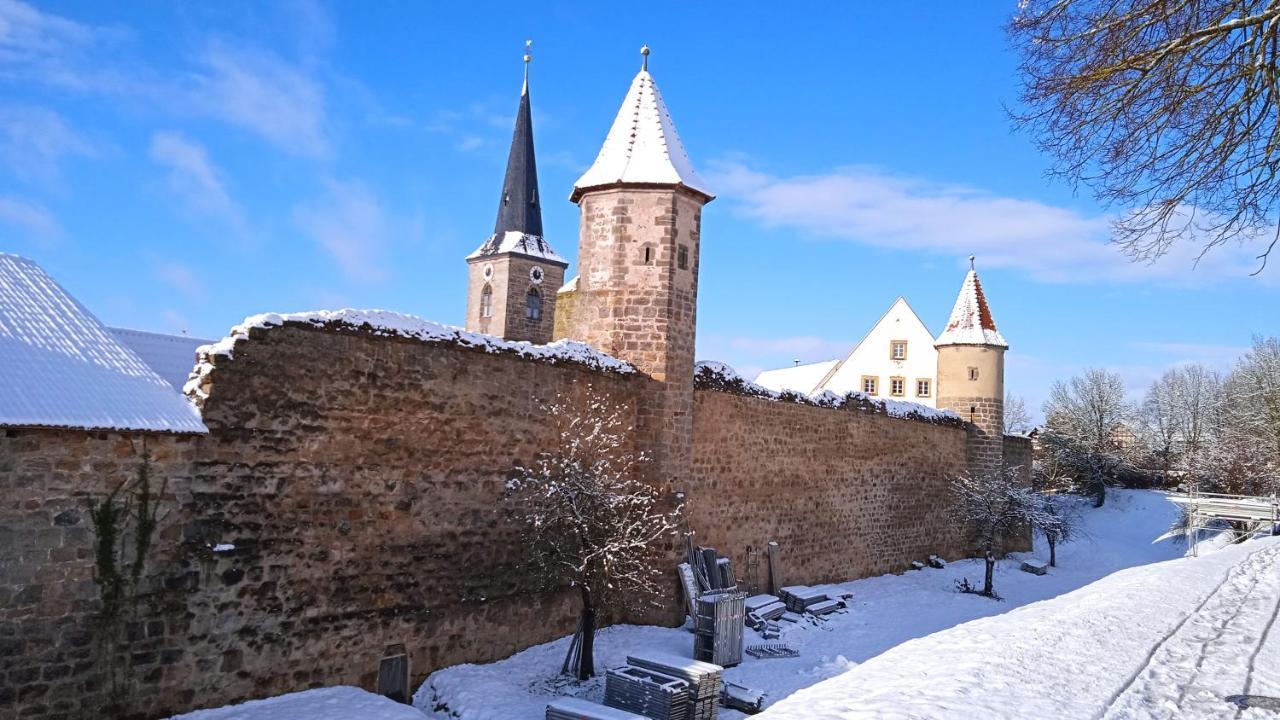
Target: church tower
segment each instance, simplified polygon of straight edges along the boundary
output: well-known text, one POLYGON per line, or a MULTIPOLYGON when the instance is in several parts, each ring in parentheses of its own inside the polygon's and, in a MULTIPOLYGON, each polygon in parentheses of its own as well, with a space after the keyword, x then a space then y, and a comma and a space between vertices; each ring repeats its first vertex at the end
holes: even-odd
POLYGON ((468 289, 466 329, 493 335, 506 339, 544 344, 551 341, 556 305, 556 290, 562 283, 567 262, 556 254, 544 238, 534 149, 529 92, 530 43, 526 43, 524 81, 493 235, 466 258, 468 265, 468 289))
POLYGON ((966 276, 946 327, 935 343, 938 353, 937 408, 952 410, 971 423, 968 446, 970 470, 976 474, 998 471, 1003 463, 1004 355, 1009 346, 997 329, 971 257, 971 268, 966 276))
POLYGON ((693 379, 701 210, 713 197, 691 164, 648 67, 648 47, 644 47, 642 68, 635 76, 595 162, 576 182, 570 198, 580 206, 579 275, 559 294, 573 309, 559 326, 558 335, 585 342, 606 353, 628 361, 657 382, 653 393, 645 393, 638 428, 652 455, 654 472, 675 484, 686 481, 691 457, 693 379))

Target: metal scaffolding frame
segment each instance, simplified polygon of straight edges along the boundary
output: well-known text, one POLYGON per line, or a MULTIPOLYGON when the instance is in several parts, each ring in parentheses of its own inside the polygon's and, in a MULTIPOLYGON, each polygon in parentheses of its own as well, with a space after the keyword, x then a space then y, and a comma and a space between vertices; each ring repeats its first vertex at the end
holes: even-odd
POLYGON ((1264 529, 1273 529, 1280 521, 1280 499, 1276 495, 1266 496, 1251 496, 1201 492, 1193 488, 1188 494, 1174 499, 1187 507, 1188 519, 1185 534, 1193 555, 1197 554, 1201 533, 1206 530, 1222 531, 1220 520, 1245 524, 1245 534, 1251 534, 1264 529))

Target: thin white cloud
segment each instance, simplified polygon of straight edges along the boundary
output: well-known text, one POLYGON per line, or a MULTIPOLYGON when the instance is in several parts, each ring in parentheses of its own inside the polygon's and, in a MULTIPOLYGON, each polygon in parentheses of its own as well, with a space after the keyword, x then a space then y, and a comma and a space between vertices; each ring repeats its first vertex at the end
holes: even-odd
POLYGON ((66 157, 95 155, 95 149, 89 141, 73 129, 60 114, 45 108, 25 105, 1 105, 0 110, 0 164, 20 181, 53 184, 59 180, 61 163, 66 157))
POLYGON ((203 70, 196 75, 191 93, 193 100, 204 112, 251 131, 290 153, 308 156, 326 156, 331 146, 326 132, 325 91, 321 84, 300 68, 269 52, 214 43, 199 58, 203 70))
POLYGON ((1007 197, 970 187, 899 176, 864 167, 840 168, 825 174, 781 177, 759 172, 738 160, 716 164, 707 176, 738 213, 767 227, 793 229, 808 235, 846 240, 868 245, 959 258, 975 253, 984 267, 1002 267, 1023 270, 1037 280, 1055 282, 1107 280, 1122 281, 1158 281, 1183 284, 1226 278, 1245 278, 1258 267, 1255 251, 1230 244, 1216 249, 1196 264, 1199 248, 1195 242, 1182 243, 1157 264, 1134 264, 1109 242, 1109 222, 1104 215, 1093 216, 1038 201, 1007 197))
POLYGON ((62 228, 53 215, 41 205, 14 197, 0 195, 0 223, 11 225, 29 234, 37 240, 51 240, 62 236, 62 228))
POLYGON ((384 261, 391 224, 382 205, 366 186, 357 181, 343 182, 329 179, 324 195, 315 202, 295 208, 293 215, 295 223, 315 242, 331 255, 348 277, 362 282, 375 282, 386 278, 388 274, 384 261))
POLYGON ((243 213, 228 191, 222 173, 209 158, 206 150, 201 144, 173 131, 154 133, 150 146, 150 156, 154 162, 167 169, 167 183, 170 189, 194 212, 203 216, 215 218, 237 231, 243 231, 243 213))

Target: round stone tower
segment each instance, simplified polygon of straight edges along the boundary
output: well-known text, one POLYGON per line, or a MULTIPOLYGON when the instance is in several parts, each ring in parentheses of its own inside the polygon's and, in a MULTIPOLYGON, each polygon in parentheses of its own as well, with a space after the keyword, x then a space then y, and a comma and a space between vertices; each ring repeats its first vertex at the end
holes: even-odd
POLYGON ((966 276, 947 325, 935 343, 938 353, 937 407, 954 411, 971 424, 968 446, 970 472, 984 474, 997 471, 1003 466, 1003 445, 1004 355, 1009 346, 997 329, 971 258, 971 268, 966 276))
POLYGON ((643 66, 633 81, 596 161, 575 184, 571 199, 580 206, 579 275, 561 290, 560 303, 571 310, 557 326, 557 336, 583 341, 608 354, 626 360, 655 381, 652 391, 641 394, 638 431, 653 459, 652 470, 678 487, 686 480, 691 458, 693 379, 701 210, 713 197, 693 169, 654 80, 647 69, 648 50, 646 46, 643 66))

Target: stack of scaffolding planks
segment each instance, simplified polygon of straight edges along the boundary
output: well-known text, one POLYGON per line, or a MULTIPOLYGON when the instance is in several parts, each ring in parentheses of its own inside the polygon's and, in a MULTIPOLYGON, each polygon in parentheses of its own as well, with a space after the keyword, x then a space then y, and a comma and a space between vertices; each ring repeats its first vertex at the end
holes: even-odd
POLYGON ((690 683, 686 680, 643 667, 625 666, 608 671, 606 678, 605 703, 610 707, 636 713, 655 720, 688 720, 690 716, 690 683))
POLYGON ((628 664, 634 667, 641 668, 687 681, 690 685, 691 697, 689 703, 689 720, 715 720, 718 712, 718 702, 723 690, 723 668, 717 665, 681 657, 669 653, 648 652, 627 657, 628 664))
POLYGON ((605 706, 579 698, 560 698, 549 703, 546 709, 545 720, 649 720, 643 716, 618 709, 605 706))

